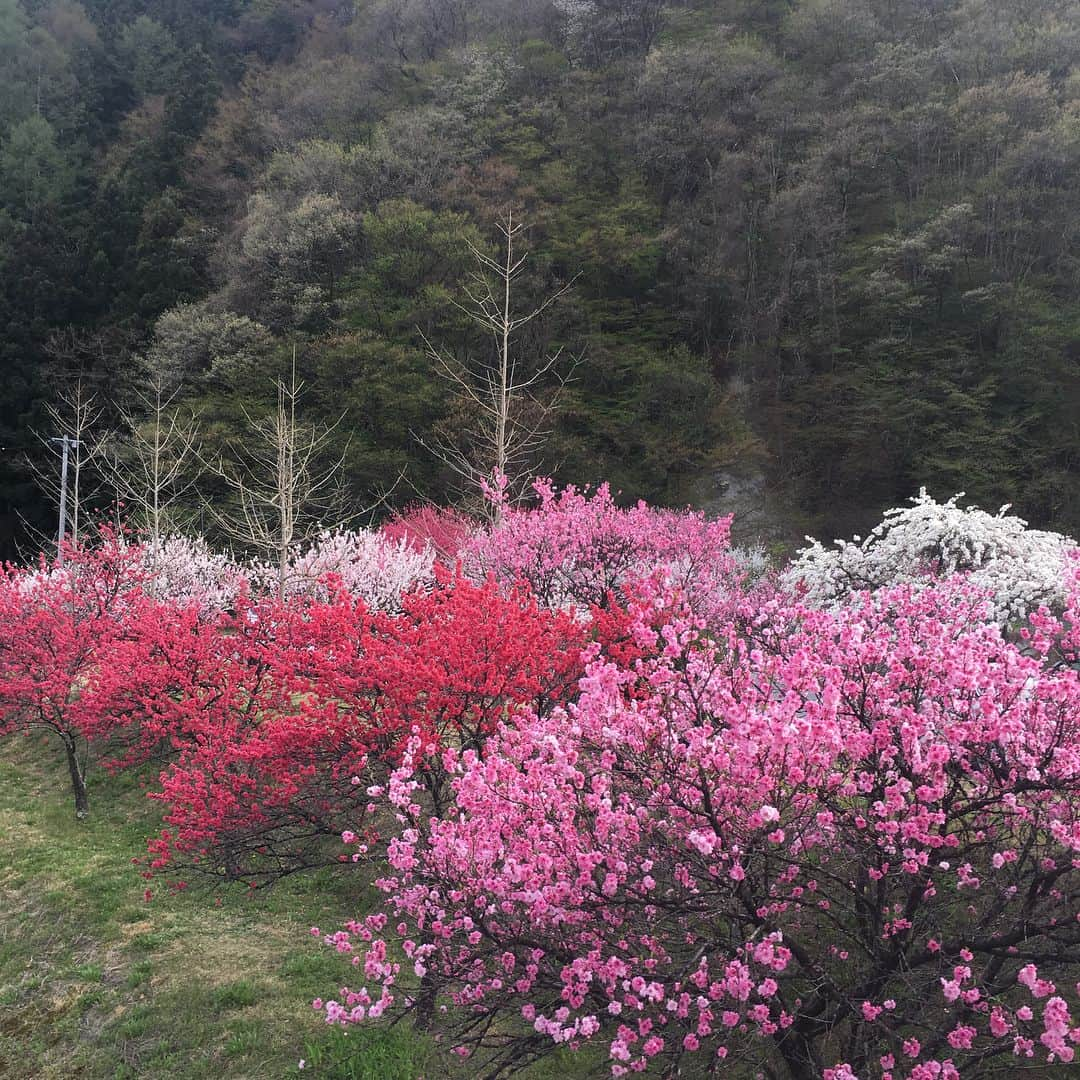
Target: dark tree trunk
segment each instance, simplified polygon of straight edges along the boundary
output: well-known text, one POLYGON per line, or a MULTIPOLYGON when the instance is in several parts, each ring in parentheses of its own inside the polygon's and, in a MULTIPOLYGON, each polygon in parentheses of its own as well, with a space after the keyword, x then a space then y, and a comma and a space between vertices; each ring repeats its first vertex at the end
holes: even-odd
POLYGON ((89 808, 87 791, 84 773, 78 759, 76 744, 74 738, 69 736, 64 738, 64 743, 75 802, 75 810, 77 819, 82 819, 87 816, 89 808))
POLYGON ((415 1025, 418 1030, 427 1031, 431 1029, 434 1021, 435 1011, 436 989, 434 981, 430 972, 425 972, 421 979, 420 987, 416 998, 415 1015, 415 1025))
POLYGON ((805 1033, 798 1031, 796 1027, 791 1027, 778 1041, 778 1048, 792 1080, 819 1080, 823 1072, 822 1065, 813 1042, 805 1033))

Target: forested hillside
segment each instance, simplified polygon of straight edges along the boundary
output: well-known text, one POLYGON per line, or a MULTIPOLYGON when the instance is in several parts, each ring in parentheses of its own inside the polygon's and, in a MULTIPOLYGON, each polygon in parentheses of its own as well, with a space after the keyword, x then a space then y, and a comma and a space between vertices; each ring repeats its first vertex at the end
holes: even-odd
MULTIPOLYGON (((445 0, 0 0, 0 539, 4 552, 54 519, 25 458, 56 468, 32 433, 58 434, 45 406, 94 393, 86 443, 141 419, 152 380, 199 421, 205 462, 236 453, 230 440, 275 400, 274 382, 297 356, 306 420, 337 425, 321 449, 329 463, 342 458, 352 508, 451 495, 455 478, 429 447, 471 424, 470 407, 439 375, 424 339, 458 359, 482 358, 489 346, 462 311, 477 249, 490 252, 499 215, 514 210, 530 260, 517 286, 523 310, 571 285, 522 335, 522 364, 539 364, 556 349, 576 365, 539 464, 566 481, 609 480, 627 496, 672 503, 709 495, 716 475, 765 475, 798 529, 851 530, 926 485, 939 496, 963 489, 987 506, 1009 501, 1039 526, 1080 528, 1080 69, 1080 5, 1070 0, 445 0)), ((82 494, 109 503, 109 468, 131 451, 122 439, 88 465, 82 494)))

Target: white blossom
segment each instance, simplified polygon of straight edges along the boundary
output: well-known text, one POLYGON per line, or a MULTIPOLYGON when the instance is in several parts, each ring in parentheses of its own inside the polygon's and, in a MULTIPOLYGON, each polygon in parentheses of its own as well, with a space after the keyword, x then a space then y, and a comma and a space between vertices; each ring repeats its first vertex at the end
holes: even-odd
POLYGON ((596 4, 591 0, 554 0, 553 6, 562 15, 564 22, 564 33, 569 43, 573 43, 582 37, 597 14, 596 4))
POLYGON ((226 554, 214 551, 203 538, 174 535, 142 547, 143 567, 149 573, 144 589, 158 599, 182 603, 196 603, 205 611, 228 609, 248 580, 246 570, 226 554))
POLYGON ((1053 606, 1064 603, 1068 585, 1068 556, 1077 547, 1072 539, 1059 533, 1029 529, 1025 520, 1008 514, 1006 505, 995 516, 973 506, 959 507, 962 492, 939 504, 922 488, 910 507, 889 509, 868 536, 836 541, 828 548, 811 537, 784 573, 783 580, 789 587, 803 589, 806 602, 818 606, 836 605, 852 592, 899 584, 918 584, 965 572, 973 584, 987 591, 995 617, 1002 622, 1022 617, 1042 604, 1053 606))
MULTIPOLYGON (((368 608, 393 611, 398 608, 403 594, 414 589, 428 587, 434 582, 435 551, 429 546, 419 552, 405 540, 391 541, 377 531, 359 530, 328 530, 321 533, 310 546, 298 547, 291 553, 284 585, 285 595, 326 596, 325 578, 332 574, 347 592, 363 600, 368 608)), ((256 583, 266 588, 277 587, 278 568, 260 564, 253 567, 252 576, 256 583)))

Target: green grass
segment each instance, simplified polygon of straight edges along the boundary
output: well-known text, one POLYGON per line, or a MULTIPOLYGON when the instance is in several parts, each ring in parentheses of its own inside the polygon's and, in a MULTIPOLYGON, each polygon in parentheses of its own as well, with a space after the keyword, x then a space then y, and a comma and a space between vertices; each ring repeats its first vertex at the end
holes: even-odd
POLYGON ((405 1026, 372 1028, 343 1034, 326 1026, 309 1004, 314 997, 331 995, 349 973, 340 958, 310 937, 309 925, 336 926, 356 914, 368 893, 361 880, 345 871, 316 872, 254 893, 242 886, 196 888, 177 894, 152 883, 153 901, 144 901, 145 882, 131 860, 145 853, 145 838, 160 828, 160 816, 133 774, 92 778, 90 818, 80 823, 74 818, 62 760, 49 745, 10 740, 0 746, 0 1076, 13 1080, 85 1078, 256 1078, 290 1076, 409 1078, 452 1075, 453 1063, 438 1061, 432 1043, 405 1026))
MULTIPOLYGON (((473 1073, 437 1035, 419 1035, 407 1022, 343 1030, 329 1027, 311 1006, 313 998, 332 996, 353 971, 340 957, 310 936, 310 925, 336 927, 369 908, 375 895, 353 867, 336 867, 286 879, 272 888, 253 891, 240 884, 196 886, 178 893, 151 882, 152 902, 143 899, 147 885, 133 859, 144 855, 146 838, 161 830, 160 809, 146 797, 137 773, 91 777, 91 815, 80 823, 74 816, 63 759, 52 746, 28 740, 0 741, 0 1076, 7 1080, 131 1080, 135 1078, 206 1080, 316 1076, 328 1080, 469 1080, 473 1073)), ((601 1047, 584 1056, 562 1051, 521 1073, 531 1080, 567 1080, 608 1075, 601 1047)))
POLYGON ((239 980, 215 990, 211 996, 215 1007, 220 1010, 224 1010, 245 1008, 255 1005, 261 996, 258 989, 249 980, 239 980))
POLYGON ((352 1030, 334 1029, 329 1037, 305 1047, 305 1065, 316 1075, 332 1075, 343 1080, 408 1080, 423 1075, 433 1056, 429 1045, 421 1043, 405 1028, 373 1029, 356 1028, 352 1030))

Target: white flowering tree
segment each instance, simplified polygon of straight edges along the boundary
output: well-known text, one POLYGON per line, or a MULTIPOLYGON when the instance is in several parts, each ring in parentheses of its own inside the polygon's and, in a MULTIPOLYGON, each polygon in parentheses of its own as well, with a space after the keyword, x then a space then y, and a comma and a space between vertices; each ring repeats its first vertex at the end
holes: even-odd
MULTIPOLYGON (((370 610, 397 611, 403 593, 433 584, 435 552, 430 545, 419 551, 405 539, 393 540, 373 531, 340 529, 323 531, 309 544, 296 545, 291 550, 285 567, 282 592, 284 596, 308 595, 325 598, 327 579, 332 576, 347 592, 363 600, 370 610)), ((253 582, 270 590, 278 588, 278 565, 263 564, 252 567, 253 582)))
POLYGON ((788 586, 804 591, 805 601, 822 607, 838 603, 852 592, 903 583, 917 583, 963 573, 989 594, 996 618, 1002 621, 1022 617, 1042 604, 1055 606, 1065 602, 1070 552, 1076 551, 1075 541, 1059 533, 1029 529, 1025 520, 1007 513, 1009 506, 1003 507, 995 516, 973 506, 960 507, 961 493, 940 504, 922 488, 909 507, 889 509, 868 536, 836 541, 828 548, 810 536, 782 577, 788 586))
POLYGON ((247 570, 226 554, 214 551, 202 537, 172 535, 149 541, 142 548, 141 564, 147 573, 146 590, 158 599, 182 603, 196 603, 205 611, 220 611, 230 607, 247 582, 247 570))

